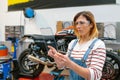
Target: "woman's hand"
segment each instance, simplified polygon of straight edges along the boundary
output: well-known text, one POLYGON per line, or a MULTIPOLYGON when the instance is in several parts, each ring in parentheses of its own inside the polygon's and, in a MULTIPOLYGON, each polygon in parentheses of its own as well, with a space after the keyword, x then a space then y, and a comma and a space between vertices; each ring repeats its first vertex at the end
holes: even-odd
POLYGON ((57 50, 51 46, 48 46, 49 49, 48 54, 50 57, 54 58, 54 56, 57 52, 57 50))
POLYGON ((48 46, 49 49, 48 54, 50 56, 53 58, 54 58, 55 62, 56 63, 58 68, 62 68, 63 66, 61 62, 61 60, 62 59, 58 58, 57 54, 61 54, 59 53, 58 53, 56 49, 51 46, 48 46))
POLYGON ((57 51, 56 49, 51 46, 48 46, 48 48, 50 48, 48 52, 48 55, 52 57, 52 59, 53 57, 56 63, 58 68, 69 67, 71 61, 68 57, 67 55, 64 55, 58 52, 57 51))

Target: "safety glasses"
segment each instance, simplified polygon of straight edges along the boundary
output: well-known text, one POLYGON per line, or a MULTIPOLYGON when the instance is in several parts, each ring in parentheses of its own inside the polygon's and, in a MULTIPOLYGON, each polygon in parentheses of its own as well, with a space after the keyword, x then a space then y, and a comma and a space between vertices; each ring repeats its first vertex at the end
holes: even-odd
POLYGON ((83 25, 90 24, 90 22, 88 20, 87 22, 83 21, 77 21, 79 22, 75 22, 74 25, 83 25))

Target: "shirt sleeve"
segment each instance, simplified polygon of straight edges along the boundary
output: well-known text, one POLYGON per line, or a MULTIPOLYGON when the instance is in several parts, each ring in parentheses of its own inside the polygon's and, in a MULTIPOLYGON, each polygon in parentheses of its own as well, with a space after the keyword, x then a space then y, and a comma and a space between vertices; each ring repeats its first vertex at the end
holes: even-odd
POLYGON ((106 50, 104 42, 100 40, 101 41, 96 42, 96 43, 92 51, 92 52, 91 56, 92 55, 91 59, 91 63, 88 67, 90 71, 90 76, 91 76, 90 80, 100 80, 102 75, 102 70, 105 62, 106 54, 106 50))

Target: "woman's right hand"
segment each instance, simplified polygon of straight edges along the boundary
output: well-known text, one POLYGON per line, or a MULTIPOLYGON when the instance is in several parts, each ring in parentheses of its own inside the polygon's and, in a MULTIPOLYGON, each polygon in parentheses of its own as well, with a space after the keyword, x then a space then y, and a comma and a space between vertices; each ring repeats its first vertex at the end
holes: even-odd
POLYGON ((53 58, 54 58, 55 62, 56 63, 58 68, 69 67, 71 67, 68 65, 71 65, 71 61, 68 56, 69 55, 64 55, 61 53, 57 52, 57 50, 51 46, 48 46, 49 49, 48 54, 50 56, 53 58))
POLYGON ((48 55, 53 58, 54 58, 54 56, 57 52, 57 51, 54 47, 50 46, 47 47, 49 48, 48 55))
POLYGON ((49 48, 48 55, 53 58, 54 58, 55 62, 56 63, 58 68, 63 68, 64 64, 62 62, 61 57, 60 59, 59 54, 62 54, 58 52, 57 51, 54 47, 50 46, 47 47, 49 48))

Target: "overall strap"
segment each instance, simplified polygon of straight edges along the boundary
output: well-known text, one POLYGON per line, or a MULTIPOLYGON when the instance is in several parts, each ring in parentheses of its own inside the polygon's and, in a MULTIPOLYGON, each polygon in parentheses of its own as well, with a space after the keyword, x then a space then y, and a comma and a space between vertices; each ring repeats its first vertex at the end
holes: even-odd
POLYGON ((88 57, 88 55, 94 46, 95 42, 100 39, 95 39, 91 44, 87 50, 84 56, 81 61, 84 62, 85 62, 88 57))
POLYGON ((71 52, 77 43, 78 41, 78 39, 74 39, 76 40, 74 41, 72 46, 68 53, 69 58, 71 54, 71 52))

